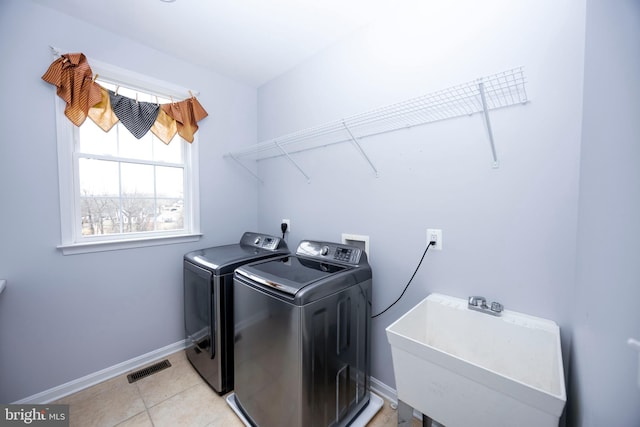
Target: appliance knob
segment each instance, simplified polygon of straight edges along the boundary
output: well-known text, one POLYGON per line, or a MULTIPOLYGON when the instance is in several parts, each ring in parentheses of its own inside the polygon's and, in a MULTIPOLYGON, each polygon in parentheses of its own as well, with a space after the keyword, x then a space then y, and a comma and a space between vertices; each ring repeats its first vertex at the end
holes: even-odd
POLYGON ((258 245, 260 243, 260 239, 261 238, 257 237, 254 242, 254 244, 258 245))
POLYGON ((326 256, 327 255, 329 251, 329 247, 327 246, 323 246, 321 250, 321 254, 322 256, 326 256))

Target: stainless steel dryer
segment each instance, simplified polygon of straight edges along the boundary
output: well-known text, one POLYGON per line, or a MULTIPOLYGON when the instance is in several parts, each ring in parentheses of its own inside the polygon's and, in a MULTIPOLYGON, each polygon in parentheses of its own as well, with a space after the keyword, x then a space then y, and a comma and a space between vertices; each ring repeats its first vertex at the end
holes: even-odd
POLYGON ((301 241, 294 256, 284 256, 241 266, 235 272, 234 322, 235 326, 235 393, 227 398, 230 405, 237 407, 248 422, 261 427, 301 426, 345 426, 369 404, 371 284, 372 273, 365 253, 355 246, 315 241, 301 241))
POLYGON ((233 389, 233 272, 239 266, 254 261, 290 253, 286 244, 281 238, 255 233, 245 232, 239 243, 208 248, 191 252, 184 255, 184 313, 187 344, 186 353, 189 361, 199 373, 218 394, 223 394, 233 389))

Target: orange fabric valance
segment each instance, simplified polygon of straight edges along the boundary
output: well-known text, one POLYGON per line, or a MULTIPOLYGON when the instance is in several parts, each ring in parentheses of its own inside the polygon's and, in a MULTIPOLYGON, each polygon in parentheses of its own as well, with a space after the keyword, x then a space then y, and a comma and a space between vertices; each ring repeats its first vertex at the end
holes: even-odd
POLYGON ((90 66, 84 54, 80 53, 71 53, 62 55, 53 62, 42 77, 43 80, 57 87, 57 93, 66 103, 65 114, 74 125, 81 126, 87 117, 91 118, 103 131, 107 132, 119 121, 138 139, 145 135, 149 130, 167 145, 177 133, 191 144, 198 129, 198 122, 209 115, 193 95, 189 98, 181 101, 164 104, 156 104, 134 100, 109 91, 96 83, 90 66))

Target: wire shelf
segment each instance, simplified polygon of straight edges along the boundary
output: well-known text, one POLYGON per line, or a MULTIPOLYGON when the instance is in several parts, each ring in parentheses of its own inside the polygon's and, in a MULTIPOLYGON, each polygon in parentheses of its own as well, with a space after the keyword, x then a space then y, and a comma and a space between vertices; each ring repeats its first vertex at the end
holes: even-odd
POLYGON ((231 152, 225 155, 237 161, 244 159, 260 160, 273 157, 286 156, 309 179, 289 155, 298 152, 344 142, 352 142, 378 175, 377 171, 357 142, 363 138, 443 120, 480 113, 484 113, 494 160, 494 167, 498 166, 489 119, 488 111, 528 102, 525 85, 526 80, 522 66, 509 70, 401 102, 378 108, 370 111, 295 132, 261 142, 248 148, 231 152))

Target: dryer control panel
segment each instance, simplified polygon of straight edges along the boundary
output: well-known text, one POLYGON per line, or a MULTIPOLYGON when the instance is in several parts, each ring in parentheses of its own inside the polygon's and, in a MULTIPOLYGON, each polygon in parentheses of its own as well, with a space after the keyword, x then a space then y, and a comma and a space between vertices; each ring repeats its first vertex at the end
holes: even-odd
POLYGON ((242 236, 240 244, 247 245, 259 248, 270 250, 275 250, 281 248, 286 248, 286 245, 283 240, 278 237, 250 232, 247 232, 242 236))
POLYGON ((259 247, 272 250, 277 248, 278 243, 279 239, 269 236, 265 236, 261 237, 257 237, 254 241, 254 244, 259 247))
POLYGON ((329 242, 307 241, 302 240, 300 243, 295 254, 330 261, 336 261, 356 265, 360 263, 363 254, 360 248, 353 246, 329 242))

